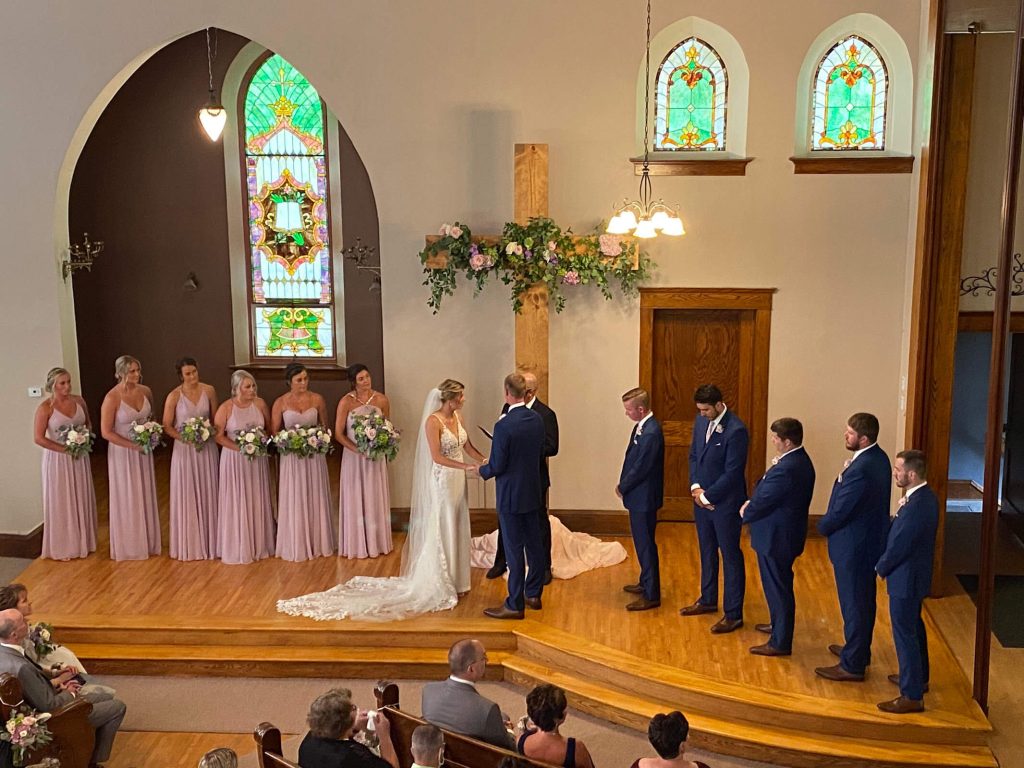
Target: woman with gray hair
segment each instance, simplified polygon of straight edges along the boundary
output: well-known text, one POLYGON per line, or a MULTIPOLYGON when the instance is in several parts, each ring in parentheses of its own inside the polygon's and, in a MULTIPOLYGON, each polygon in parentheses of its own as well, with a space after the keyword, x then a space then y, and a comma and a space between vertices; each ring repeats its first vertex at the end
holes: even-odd
POLYGON ((121 355, 115 362, 115 373, 118 383, 106 394, 101 407, 100 429, 102 437, 108 441, 109 515, 110 556, 112 560, 142 560, 161 552, 161 537, 152 453, 130 439, 133 426, 151 421, 153 394, 149 387, 142 384, 141 363, 131 355, 121 355))
POLYGON ((264 400, 258 397, 256 381, 248 371, 236 370, 231 379, 231 397, 218 408, 214 420, 217 431, 215 439, 222 448, 220 460, 218 498, 218 553, 224 563, 243 564, 273 556, 275 543, 274 521, 270 493, 268 460, 266 455, 244 455, 235 439, 238 433, 255 428, 265 430, 270 422, 270 412, 264 400))
POLYGON ((298 761, 302 768, 399 768, 399 762, 390 735, 390 723, 382 713, 359 710, 352 701, 351 692, 346 689, 333 689, 318 697, 312 704, 306 719, 309 730, 299 747, 298 761), (365 745, 354 740, 353 735, 364 730, 375 730, 379 740, 379 757, 365 745), (367 727, 372 715, 372 727, 367 727))
POLYGON ((227 748, 217 748, 206 753, 200 760, 198 764, 198 768, 238 768, 238 757, 234 750, 227 748))

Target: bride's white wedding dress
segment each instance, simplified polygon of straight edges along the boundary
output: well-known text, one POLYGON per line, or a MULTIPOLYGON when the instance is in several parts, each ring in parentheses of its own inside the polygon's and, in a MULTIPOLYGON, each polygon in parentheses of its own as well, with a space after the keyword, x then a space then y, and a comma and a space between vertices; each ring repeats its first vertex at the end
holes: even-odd
MULTIPOLYGON (((441 466, 433 462, 425 434, 425 422, 441 405, 439 390, 435 389, 427 396, 416 447, 409 530, 402 553, 400 575, 395 577, 355 577, 326 591, 278 601, 278 610, 291 615, 304 616, 319 620, 351 618, 378 621, 398 620, 425 613, 449 609, 458 603, 458 593, 468 591, 470 586, 470 526, 466 489, 467 484, 465 471, 441 466)), ((440 444, 442 455, 461 463, 467 435, 457 418, 457 436, 443 425, 440 444)))

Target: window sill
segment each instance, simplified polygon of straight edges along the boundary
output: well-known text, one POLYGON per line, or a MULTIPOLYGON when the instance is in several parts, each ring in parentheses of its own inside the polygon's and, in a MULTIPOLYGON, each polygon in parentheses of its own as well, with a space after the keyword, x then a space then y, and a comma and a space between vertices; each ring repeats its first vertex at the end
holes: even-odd
MULTIPOLYGON (((649 172, 651 176, 745 176, 746 167, 754 158, 727 155, 715 157, 704 156, 712 153, 689 153, 685 157, 676 156, 668 157, 655 155, 648 159, 649 172)), ((634 164, 634 173, 638 176, 642 175, 643 156, 630 158, 630 162, 634 164)))
POLYGON ((829 152, 827 156, 794 156, 790 158, 794 166, 793 174, 896 174, 913 172, 914 156, 896 155, 866 156, 859 154, 855 156, 845 153, 829 152))
POLYGON ((237 364, 229 366, 232 371, 245 370, 254 375, 264 377, 274 376, 282 379, 286 367, 294 362, 305 365, 311 380, 332 380, 343 381, 348 379, 347 367, 332 363, 308 361, 302 358, 295 358, 284 361, 256 361, 245 364, 237 364))

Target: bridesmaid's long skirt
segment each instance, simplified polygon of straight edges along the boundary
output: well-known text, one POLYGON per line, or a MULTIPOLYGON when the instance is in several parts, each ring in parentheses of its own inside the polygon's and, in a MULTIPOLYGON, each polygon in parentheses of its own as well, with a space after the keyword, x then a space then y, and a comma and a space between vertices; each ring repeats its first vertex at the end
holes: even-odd
POLYGON ((216 558, 219 553, 217 544, 218 470, 218 447, 211 441, 198 453, 193 445, 179 441, 174 441, 170 472, 170 557, 181 560, 194 560, 216 558))
POLYGON ((342 459, 340 491, 339 554, 352 558, 374 557, 389 553, 393 547, 391 532, 390 501, 386 460, 373 461, 360 454, 345 449, 342 459))
POLYGON ((110 555, 112 560, 146 560, 150 555, 159 555, 161 550, 161 536, 152 455, 111 444, 108 449, 109 506, 110 555))
POLYGON ((248 460, 237 451, 226 449, 221 451, 218 497, 218 546, 222 562, 230 564, 244 564, 272 556, 274 552, 274 524, 269 482, 268 458, 264 457, 248 460))
POLYGON ((44 450, 42 462, 44 526, 43 530, 42 557, 58 560, 85 557, 96 549, 97 511, 89 455, 76 459, 64 453, 44 450))
POLYGON ((325 456, 302 458, 292 455, 283 455, 280 461, 278 523, 276 550, 277 557, 291 561, 301 561, 334 554, 334 535, 329 480, 325 456))

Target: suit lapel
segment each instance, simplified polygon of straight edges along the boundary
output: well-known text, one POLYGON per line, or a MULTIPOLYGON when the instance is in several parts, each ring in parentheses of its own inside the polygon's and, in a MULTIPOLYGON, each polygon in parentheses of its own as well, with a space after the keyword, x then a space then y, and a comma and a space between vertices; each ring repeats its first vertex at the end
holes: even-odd
MULTIPOLYGON (((716 430, 713 430, 710 437, 704 444, 701 454, 702 457, 712 443, 713 440, 716 434, 716 430)), ((719 422, 717 429, 719 427, 724 431, 726 427, 726 421, 729 415, 728 410, 719 422)), ((707 433, 707 427, 705 424, 705 436, 707 433)))

